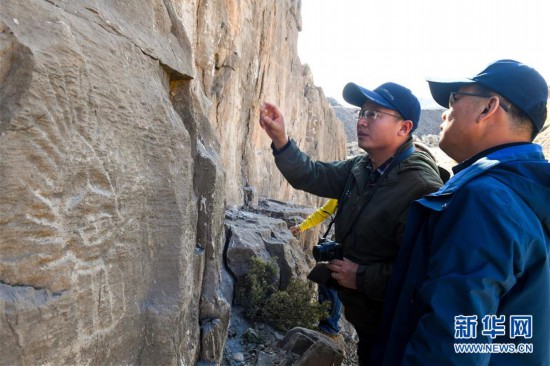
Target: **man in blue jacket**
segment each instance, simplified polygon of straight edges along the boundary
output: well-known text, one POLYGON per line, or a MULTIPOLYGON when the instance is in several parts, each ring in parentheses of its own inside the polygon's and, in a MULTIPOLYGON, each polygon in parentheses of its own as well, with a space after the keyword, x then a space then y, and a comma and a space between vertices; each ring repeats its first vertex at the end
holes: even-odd
POLYGON ((473 78, 455 82, 428 80, 434 101, 448 109, 443 113, 440 148, 460 164, 453 168, 454 176, 438 191, 415 202, 410 209, 404 238, 386 295, 386 305, 381 337, 385 340, 385 351, 377 354, 375 364, 404 365, 550 365, 550 164, 545 159, 541 146, 531 143, 545 123, 547 112, 548 86, 540 74, 530 66, 511 60, 501 60, 492 64, 473 78))

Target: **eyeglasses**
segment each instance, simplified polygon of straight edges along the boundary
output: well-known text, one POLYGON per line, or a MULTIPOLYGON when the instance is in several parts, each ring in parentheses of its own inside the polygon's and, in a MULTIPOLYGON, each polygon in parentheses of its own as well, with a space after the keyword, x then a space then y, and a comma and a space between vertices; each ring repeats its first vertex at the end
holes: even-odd
MULTIPOLYGON (((450 93, 449 98, 449 107, 453 107, 452 106, 456 101, 457 100, 455 96, 458 95, 462 95, 478 97, 483 98, 491 98, 494 96, 490 95, 473 93, 465 92, 454 91, 450 93)), ((501 100, 499 98, 499 105, 505 112, 509 112, 509 107, 503 104, 501 100)))
POLYGON ((377 119, 380 113, 381 114, 385 114, 391 116, 395 118, 401 119, 403 117, 389 113, 376 110, 365 109, 367 110, 363 110, 359 111, 358 116, 358 120, 363 119, 365 119, 369 121, 373 121, 377 119))

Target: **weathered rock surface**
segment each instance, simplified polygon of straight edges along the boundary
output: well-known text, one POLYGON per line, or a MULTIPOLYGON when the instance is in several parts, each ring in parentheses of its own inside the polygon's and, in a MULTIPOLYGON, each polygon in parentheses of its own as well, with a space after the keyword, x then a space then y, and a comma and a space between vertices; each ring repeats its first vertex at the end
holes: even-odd
MULTIPOLYGON (((235 279, 243 276, 250 271, 251 257, 259 257, 264 259, 275 258, 279 271, 279 287, 285 289, 291 277, 305 279, 314 263, 309 251, 301 246, 299 241, 288 230, 289 225, 282 218, 286 214, 288 219, 299 217, 301 222, 312 209, 287 205, 284 210, 279 211, 281 218, 274 218, 261 213, 249 211, 232 209, 227 211, 225 223, 226 229, 226 239, 225 258, 229 271, 235 279), (293 211, 294 207, 298 208, 293 211)), ((267 206, 270 201, 262 199, 263 205, 267 206)))
MULTIPOLYGON (((233 278, 237 289, 242 278, 250 271, 251 257, 260 257, 267 261, 275 258, 279 276, 277 282, 280 289, 285 289, 291 278, 305 280, 306 275, 315 264, 311 254, 311 247, 316 241, 302 241, 307 234, 315 232, 319 233, 319 228, 313 228, 300 235, 300 242, 290 234, 288 227, 294 224, 294 220, 301 220, 311 213, 312 208, 259 197, 257 206, 228 210, 225 217, 226 237, 226 265, 233 278)), ((316 331, 298 327, 282 333, 265 324, 249 321, 244 316, 244 309, 240 306, 233 306, 229 331, 224 353, 223 364, 228 366, 245 365, 309 365, 313 364, 330 365, 352 365, 357 363, 355 344, 357 342, 355 330, 342 316, 339 323, 341 331, 337 341, 316 331)))
POLYGON ((263 196, 312 204, 317 199, 292 190, 275 169, 268 139, 257 124, 260 102, 266 99, 279 104, 299 145, 317 159, 330 160, 344 157, 344 135, 320 89, 314 87, 309 69, 301 65, 295 48, 300 26, 300 1, 225 2, 221 1, 143 0, 124 2, 71 0, 2 1, 0 15, 0 345, 0 364, 169 364, 220 363, 229 320, 231 288, 222 265, 224 207, 243 204, 243 186, 253 187, 263 196))

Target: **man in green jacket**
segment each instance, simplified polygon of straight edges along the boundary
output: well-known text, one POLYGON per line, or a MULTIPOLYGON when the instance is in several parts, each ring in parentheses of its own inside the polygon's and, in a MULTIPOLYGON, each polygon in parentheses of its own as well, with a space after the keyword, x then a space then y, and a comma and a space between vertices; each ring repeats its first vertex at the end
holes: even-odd
POLYGON ((288 138, 282 114, 274 104, 264 103, 260 113, 260 123, 270 137, 277 167, 292 186, 319 196, 338 199, 339 205, 335 229, 335 240, 343 245, 343 259, 334 259, 326 266, 330 269, 332 279, 338 283, 339 296, 344 306, 346 319, 353 324, 359 337, 358 352, 360 365, 367 365, 382 315, 383 298, 404 231, 406 217, 409 206, 413 201, 437 190, 442 184, 436 163, 425 152, 415 151, 411 134, 418 125, 421 105, 409 89, 394 83, 386 83, 371 91, 353 83, 348 83, 343 90, 343 97, 349 103, 361 108, 357 123, 358 145, 368 154, 337 162, 313 162, 305 153, 301 152, 294 141, 288 138))

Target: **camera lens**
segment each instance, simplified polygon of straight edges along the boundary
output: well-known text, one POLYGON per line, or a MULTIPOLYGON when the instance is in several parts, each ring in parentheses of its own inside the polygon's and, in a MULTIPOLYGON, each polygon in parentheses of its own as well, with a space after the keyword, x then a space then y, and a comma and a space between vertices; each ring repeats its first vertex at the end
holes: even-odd
POLYGON ((322 250, 320 245, 316 245, 318 246, 314 246, 312 250, 312 254, 314 258, 317 262, 322 261, 321 258, 320 260, 322 250))

